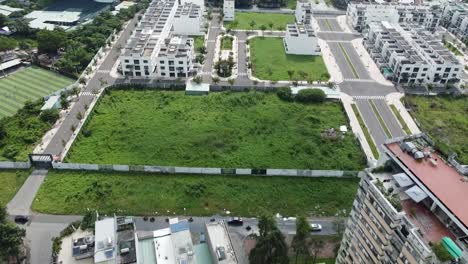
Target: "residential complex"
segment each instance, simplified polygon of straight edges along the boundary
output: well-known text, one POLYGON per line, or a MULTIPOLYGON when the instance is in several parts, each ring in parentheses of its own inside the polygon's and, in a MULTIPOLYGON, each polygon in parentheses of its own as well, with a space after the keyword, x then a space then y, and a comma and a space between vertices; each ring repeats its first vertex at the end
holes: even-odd
POLYGON ((450 32, 456 36, 463 42, 468 42, 468 5, 461 3, 454 3, 447 5, 444 9, 441 24, 450 32))
POLYGON ((431 145, 425 137, 414 136, 403 140, 390 141, 383 146, 385 154, 395 172, 391 173, 373 173, 368 170, 365 176, 361 178, 357 194, 337 258, 337 263, 441 263, 433 248, 441 246, 446 248, 453 259, 458 259, 465 263, 468 259, 468 213, 465 202, 468 198, 468 187, 467 178, 462 175, 450 165, 436 152, 432 149, 431 145))
POLYGON ((233 0, 224 0, 223 5, 223 20, 226 21, 233 21, 235 18, 235 1, 233 0))
POLYGON ((369 28, 365 35, 364 45, 372 58, 383 73, 385 77, 398 83, 407 84, 418 84, 425 83, 444 84, 459 82, 459 76, 463 69, 463 65, 455 58, 451 52, 444 47, 439 39, 434 38, 434 35, 418 25, 409 23, 390 23, 386 21, 378 23, 373 23, 369 24, 369 28))
POLYGON ((123 75, 127 77, 154 78, 165 78, 169 79, 186 78, 192 75, 193 71, 194 49, 194 42, 192 38, 187 37, 187 35, 203 35, 203 26, 202 11, 201 7, 193 3, 170 0, 164 1, 153 0, 138 24, 136 29, 123 49, 122 54, 120 58, 123 75))
POLYGON ((434 31, 437 26, 439 25, 441 12, 437 6, 432 7, 423 5, 414 5, 391 3, 383 2, 385 3, 349 3, 347 10, 347 21, 350 26, 361 33, 370 23, 385 21, 392 23, 412 22, 420 25, 430 31, 434 31))
POLYGON ((286 25, 286 32, 283 41, 286 54, 305 55, 320 55, 320 48, 318 44, 318 39, 311 25, 312 11, 311 4, 306 1, 302 0, 297 2, 295 13, 296 23, 286 25))

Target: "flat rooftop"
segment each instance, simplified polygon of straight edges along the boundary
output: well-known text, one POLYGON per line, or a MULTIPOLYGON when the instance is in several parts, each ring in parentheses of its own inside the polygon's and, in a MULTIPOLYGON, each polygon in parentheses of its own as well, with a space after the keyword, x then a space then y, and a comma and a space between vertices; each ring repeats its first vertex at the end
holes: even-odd
POLYGON ((413 156, 408 153, 403 152, 398 141, 394 143, 386 144, 387 148, 410 171, 426 188, 444 204, 446 208, 452 212, 464 225, 466 228, 468 225, 468 207, 465 202, 468 201, 468 182, 466 182, 463 176, 457 172, 454 168, 450 166, 442 159, 438 153, 434 152, 432 154, 432 159, 436 161, 438 165, 433 165, 429 160, 423 159, 419 161, 413 158, 413 156))

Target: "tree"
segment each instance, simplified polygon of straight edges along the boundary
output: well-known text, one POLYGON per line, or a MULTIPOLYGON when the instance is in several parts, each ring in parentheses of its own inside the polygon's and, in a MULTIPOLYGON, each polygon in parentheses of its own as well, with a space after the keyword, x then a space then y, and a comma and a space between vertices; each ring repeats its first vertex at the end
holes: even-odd
POLYGON ((41 120, 50 124, 54 124, 59 117, 59 111, 56 109, 48 109, 41 112, 40 117, 41 120))
POLYGON ((250 21, 249 25, 253 31, 254 26, 255 28, 256 23, 253 19, 252 21, 250 21))
POLYGON ((0 36, 0 51, 5 51, 15 49, 18 44, 16 40, 8 37, 2 36, 0 36))
POLYGON ((0 208, 0 245, 2 245, 0 248, 0 262, 9 258, 10 257, 18 258, 21 252, 21 246, 26 233, 24 229, 18 227, 12 223, 8 221, 7 216, 6 208, 2 205, 0 208))
POLYGON ((40 30, 36 35, 39 50, 43 52, 47 52, 52 53, 56 52, 59 48, 64 47, 67 37, 65 31, 61 29, 47 30, 43 29, 45 30, 40 30))
POLYGON ((268 25, 268 26, 270 29, 271 32, 273 29, 274 23, 273 22, 269 22, 268 25))
POLYGON ((299 71, 298 72, 298 73, 301 77, 303 80, 307 80, 308 74, 308 73, 302 70, 301 70, 299 71))
POLYGON ((293 99, 293 97, 292 92, 290 87, 281 87, 276 90, 276 92, 278 97, 283 100, 288 101, 292 101, 293 99))
POLYGON ((286 264, 289 262, 287 245, 284 237, 280 230, 277 228, 275 220, 271 217, 267 216, 261 216, 258 223, 259 231, 259 236, 257 236, 257 242, 255 247, 251 251, 249 256, 249 260, 251 264, 262 264, 266 263, 273 264, 286 264))
POLYGON ((293 70, 288 70, 287 73, 289 77, 290 81, 291 80, 295 73, 295 71, 293 70))
POLYGON ((316 238, 312 240, 311 239, 310 248, 310 254, 312 257, 312 264, 315 264, 318 256, 320 252, 323 248, 325 244, 323 240, 320 238, 316 238))
POLYGON ((322 90, 318 89, 304 89, 299 91, 296 97, 296 100, 300 102, 307 103, 313 102, 320 103, 325 101, 326 97, 325 93, 322 90))
POLYGON ((192 81, 197 84, 201 84, 203 80, 201 76, 195 76, 192 81))
POLYGON ((8 17, 2 14, 0 14, 0 27, 1 27, 5 26, 8 22, 8 17))
POLYGON ((291 244, 292 248, 293 248, 295 253, 296 253, 295 259, 295 263, 297 264, 298 257, 301 253, 303 255, 308 253, 308 241, 310 237, 311 228, 309 224, 304 216, 299 216, 296 221, 296 234, 293 238, 291 244))
POLYGON ((218 84, 220 80, 220 78, 216 77, 212 77, 212 81, 214 84, 218 84))
POLYGON ((268 28, 264 25, 261 25, 260 28, 262 32, 263 35, 263 32, 268 28))
POLYGON ((230 86, 233 86, 235 82, 235 79, 230 78, 229 80, 228 78, 228 84, 229 82, 230 86))
POLYGON ((5 125, 0 119, 0 143, 5 137, 6 139, 7 134, 6 127, 5 129, 5 125))

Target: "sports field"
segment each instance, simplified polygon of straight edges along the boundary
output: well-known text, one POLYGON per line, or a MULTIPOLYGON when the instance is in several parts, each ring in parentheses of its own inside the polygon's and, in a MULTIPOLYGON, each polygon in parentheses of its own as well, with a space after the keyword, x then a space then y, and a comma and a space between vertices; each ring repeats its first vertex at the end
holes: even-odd
POLYGON ((56 73, 32 66, 25 68, 8 75, 8 76, 0 79, 0 119, 6 116, 10 116, 16 113, 17 110, 23 106, 24 102, 29 101, 27 100, 33 101, 50 94, 53 92, 70 85, 74 82, 74 80, 56 73))

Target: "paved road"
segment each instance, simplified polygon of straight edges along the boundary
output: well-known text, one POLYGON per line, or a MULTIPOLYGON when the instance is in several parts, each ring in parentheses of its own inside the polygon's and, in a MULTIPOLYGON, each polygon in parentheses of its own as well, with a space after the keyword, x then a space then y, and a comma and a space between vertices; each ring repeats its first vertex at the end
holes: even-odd
POLYGON ((378 110, 380 115, 384 121, 391 134, 394 139, 394 137, 398 137, 405 136, 406 135, 400 125, 392 111, 387 104, 384 99, 381 99, 377 100, 372 100, 377 109, 378 110))
POLYGON ((20 189, 16 194, 12 200, 7 204, 7 210, 10 216, 20 215, 30 215, 30 208, 37 192, 39 189, 47 174, 48 170, 34 170, 31 175, 27 178, 25 182, 20 189))
POLYGON ((374 140, 375 145, 377 146, 380 151, 382 151, 381 146, 388 138, 385 133, 379 121, 367 99, 356 99, 356 104, 358 108, 366 126, 368 129, 374 140))
POLYGON ((348 63, 344 53, 342 51, 340 47, 343 43, 331 42, 328 43, 328 44, 338 66, 339 67, 341 72, 344 79, 359 79, 360 77, 361 76, 355 74, 352 69, 350 64, 348 63))
POLYGON ((205 61, 202 68, 202 73, 203 81, 206 82, 211 82, 211 72, 213 68, 213 59, 215 54, 216 39, 218 35, 219 35, 221 31, 219 19, 219 15, 214 14, 210 24, 209 32, 207 40, 207 53, 205 56, 205 61))
POLYGON ((349 95, 354 96, 384 96, 390 93, 398 91, 394 86, 384 85, 378 83, 373 81, 359 80, 349 80, 343 82, 339 84, 341 91, 349 95))
POLYGON ((321 31, 330 31, 339 32, 343 31, 338 23, 336 19, 332 18, 323 18, 317 17, 316 19, 318 23, 319 27, 321 31))
MULTIPOLYGON (((368 70, 364 64, 361 58, 356 51, 352 44, 348 42, 344 42, 346 43, 340 43, 342 48, 346 53, 351 61, 352 66, 353 65, 359 76, 359 79, 371 79, 370 75, 368 70)), ((340 51, 342 52, 341 48, 340 51)))
POLYGON ((358 35, 360 34, 354 33, 334 32, 318 32, 317 35, 319 38, 328 41, 347 42, 351 41, 362 36, 358 35))
POLYGON ((85 113, 85 105, 89 106, 95 96, 93 92, 101 87, 101 82, 103 85, 110 84, 108 85, 115 83, 115 78, 111 77, 109 73, 120 54, 120 47, 123 47, 130 36, 135 27, 135 23, 138 16, 134 16, 136 17, 130 22, 128 24, 118 41, 113 46, 110 52, 99 68, 97 72, 84 89, 84 92, 70 110, 67 116, 44 151, 44 153, 55 155, 60 155, 64 146, 63 142, 68 142, 68 141, 73 133, 71 129, 72 126, 78 126, 79 121, 76 117, 78 112, 85 113))

